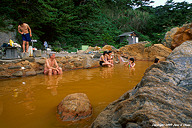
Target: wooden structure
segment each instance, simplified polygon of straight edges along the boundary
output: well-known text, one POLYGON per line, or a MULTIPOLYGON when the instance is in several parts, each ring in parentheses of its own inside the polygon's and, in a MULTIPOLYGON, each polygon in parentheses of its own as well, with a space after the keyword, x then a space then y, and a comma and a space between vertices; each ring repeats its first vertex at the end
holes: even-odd
POLYGON ((134 44, 139 42, 139 38, 137 34, 133 31, 131 32, 127 32, 120 35, 119 34, 120 39, 120 43, 124 41, 128 41, 130 45, 131 44, 134 44))

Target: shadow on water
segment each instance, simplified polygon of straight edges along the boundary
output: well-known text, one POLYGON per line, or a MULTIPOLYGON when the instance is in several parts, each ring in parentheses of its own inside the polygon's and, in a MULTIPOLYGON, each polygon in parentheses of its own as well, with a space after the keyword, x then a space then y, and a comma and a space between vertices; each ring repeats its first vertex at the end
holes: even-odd
POLYGON ((94 120, 101 111, 110 103, 117 99, 127 91, 133 88, 141 79, 145 70, 152 64, 152 62, 142 61, 137 61, 136 64, 135 70, 131 70, 123 65, 119 64, 112 68, 105 68, 101 67, 92 69, 87 69, 68 71, 64 72, 62 75, 52 76, 39 75, 30 77, 9 79, 10 80, 0 80, 0 126, 3 128, 11 128, 15 127, 24 128, 32 128, 36 127, 47 128, 64 128, 62 127, 72 128, 76 127, 80 128, 84 128, 89 127, 94 120), (88 97, 92 105, 93 109, 93 113, 91 117, 80 121, 72 122, 63 122, 59 121, 56 117, 56 108, 63 98, 72 93, 85 93, 88 97))

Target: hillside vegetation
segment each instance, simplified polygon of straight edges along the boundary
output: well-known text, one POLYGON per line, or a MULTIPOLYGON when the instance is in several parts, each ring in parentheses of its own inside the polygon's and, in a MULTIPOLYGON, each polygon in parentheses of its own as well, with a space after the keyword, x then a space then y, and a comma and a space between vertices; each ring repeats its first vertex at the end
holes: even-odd
MULTIPOLYGON (((176 3, 172 0, 168 0, 164 6, 152 7, 150 4, 151 0, 147 1, 143 0, 13 0, 1 0, 0 9, 0 31, 4 31, 10 28, 6 27, 10 24, 14 24, 14 29, 17 29, 18 23, 21 20, 29 24, 32 30, 33 34, 33 39, 38 39, 40 43, 36 44, 40 48, 43 44, 42 42, 46 40, 50 44, 56 47, 60 47, 64 49, 76 48, 80 48, 82 44, 86 44, 92 46, 102 46, 107 44, 112 45, 116 47, 122 46, 122 44, 119 44, 119 40, 118 35, 119 35, 125 32, 134 31, 140 35, 139 40, 147 40, 153 43, 160 43, 164 36, 165 32, 167 32, 170 28, 184 24, 192 21, 192 4, 185 2, 176 3)), ((18 35, 18 39, 20 39, 19 33, 18 35)))

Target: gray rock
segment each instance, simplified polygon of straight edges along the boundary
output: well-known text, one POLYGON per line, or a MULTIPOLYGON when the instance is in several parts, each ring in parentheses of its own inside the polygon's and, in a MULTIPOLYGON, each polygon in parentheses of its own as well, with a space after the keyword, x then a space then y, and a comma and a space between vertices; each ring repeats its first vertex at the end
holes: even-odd
POLYGON ((41 50, 36 50, 34 53, 35 57, 41 57, 41 50))
POLYGON ((82 63, 80 62, 74 62, 74 66, 77 67, 78 67, 82 66, 82 63))
POLYGON ((27 66, 26 64, 25 69, 31 69, 31 68, 28 64, 27 66))
POLYGON ((34 71, 27 71, 26 74, 26 76, 33 76, 38 74, 34 71))
POLYGON ((14 42, 18 41, 16 39, 16 30, 12 31, 14 32, 9 31, 11 32, 0 32, 0 46, 4 43, 8 43, 11 38, 13 41, 14 42))
POLYGON ((37 74, 43 74, 44 72, 44 70, 39 70, 41 71, 36 71, 37 74))
POLYGON ((9 69, 21 69, 21 66, 11 66, 9 67, 7 68, 9 69))
POLYGON ((37 58, 35 59, 36 63, 37 63, 41 65, 44 65, 45 63, 45 59, 40 59, 42 58, 39 59, 37 58))
POLYGON ((95 54, 94 54, 93 58, 101 58, 99 57, 103 54, 101 53, 97 53, 95 54))
POLYGON ((4 71, 5 69, 2 67, 0 67, 0 71, 4 71))
POLYGON ((2 74, 4 75, 0 75, 0 78, 10 78, 12 76, 8 74, 2 74))
POLYGON ((68 64, 63 67, 66 69, 73 69, 73 66, 69 64, 68 64))
POLYGON ((11 75, 14 76, 19 77, 23 76, 23 72, 22 71, 19 71, 15 72, 11 75))

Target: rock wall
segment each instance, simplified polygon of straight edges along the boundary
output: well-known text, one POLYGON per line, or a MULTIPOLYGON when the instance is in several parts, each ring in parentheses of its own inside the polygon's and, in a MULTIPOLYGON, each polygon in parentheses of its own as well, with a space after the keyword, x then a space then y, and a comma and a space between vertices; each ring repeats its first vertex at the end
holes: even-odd
POLYGON ((91 128, 141 128, 164 127, 175 127, 173 126, 182 127, 192 127, 192 53, 192 41, 187 41, 182 44, 173 51, 169 56, 167 60, 160 63, 154 64, 146 70, 145 74, 141 81, 137 84, 135 88, 127 92, 123 95, 117 100, 107 106, 99 115, 93 123, 91 128))
POLYGON ((14 42, 18 41, 16 39, 16 30, 12 32, 11 31, 7 32, 0 32, 0 46, 4 43, 8 43, 11 38, 14 42))
MULTIPOLYGON (((39 58, 28 57, 28 58, 23 59, 11 60, 1 60, 0 63, 0 79, 3 78, 19 77, 26 76, 31 76, 33 75, 42 74, 44 70, 44 66, 46 58, 45 57, 39 58)), ((76 69, 89 68, 98 67, 99 65, 99 60, 98 58, 94 58, 90 55, 69 55, 71 56, 56 57, 56 59, 58 63, 59 66, 62 67, 63 71, 76 69)))
POLYGON ((184 42, 190 40, 192 40, 192 23, 188 23, 190 24, 185 24, 181 27, 180 28, 178 27, 173 28, 165 34, 165 36, 163 44, 167 47, 173 49, 180 45, 184 42))
POLYGON ((160 61, 165 60, 169 55, 172 51, 170 48, 168 48, 161 44, 154 44, 154 45, 149 47, 145 47, 145 43, 139 43, 135 44, 127 45, 124 47, 122 47, 119 49, 121 53, 122 53, 124 57, 129 57, 127 58, 133 57, 137 60, 149 60, 153 61, 156 57, 160 59, 160 61))

